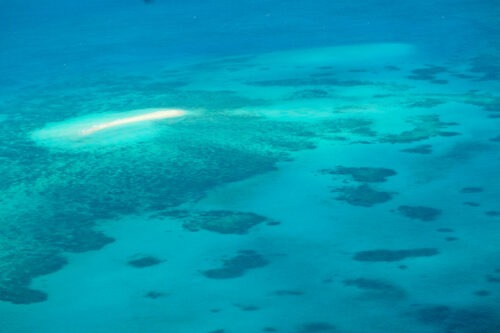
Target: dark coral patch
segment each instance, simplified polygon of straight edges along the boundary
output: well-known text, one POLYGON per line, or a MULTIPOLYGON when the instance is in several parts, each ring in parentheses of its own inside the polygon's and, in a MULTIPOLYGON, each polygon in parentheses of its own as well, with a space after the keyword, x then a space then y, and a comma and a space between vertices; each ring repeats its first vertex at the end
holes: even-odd
POLYGON ((386 168, 362 167, 350 167, 338 166, 334 169, 323 169, 319 171, 324 174, 339 175, 350 175, 355 181, 371 183, 372 182, 385 182, 387 177, 396 175, 396 171, 386 168))
POLYGON ((388 71, 400 71, 401 69, 400 67, 392 65, 386 65, 388 66, 384 66, 384 69, 388 71))
POLYGON ((332 332, 336 331, 336 327, 333 325, 329 323, 325 322, 309 322, 311 323, 306 323, 300 326, 298 330, 296 331, 299 333, 308 333, 327 332, 332 332))
POLYGON ((499 277, 492 275, 487 275, 486 277, 486 281, 490 283, 500 283, 500 277, 499 277))
POLYGON ((398 298, 404 297, 405 293, 403 289, 389 282, 377 279, 358 278, 356 279, 348 279, 343 281, 344 285, 358 288, 358 289, 369 292, 374 292, 386 296, 398 298))
POLYGON ((303 291, 297 290, 280 290, 276 291, 272 294, 279 296, 301 296, 305 293, 303 291))
POLYGON ((400 261, 408 258, 425 257, 436 256, 440 252, 435 248, 416 248, 418 249, 402 250, 384 250, 386 249, 363 251, 357 252, 354 256, 354 260, 358 261, 371 262, 391 262, 400 261))
POLYGON ((10 302, 14 304, 26 304, 37 303, 46 301, 48 297, 47 294, 41 291, 32 289, 26 287, 11 285, 13 286, 6 285, 8 286, 0 288, 0 299, 3 301, 10 302))
POLYGON ((398 211, 404 216, 412 219, 416 219, 427 222, 435 220, 441 213, 442 211, 439 209, 423 206, 413 206, 403 205, 398 207, 398 211))
POLYGON ((265 217, 254 213, 244 212, 237 212, 221 210, 216 210, 212 211, 207 211, 196 214, 192 214, 183 225, 184 228, 191 231, 197 231, 201 229, 224 234, 246 234, 252 227, 265 222, 269 223, 273 222, 265 217))
POLYGON ((499 62, 500 60, 497 54, 486 54, 485 55, 481 55, 471 59, 470 66, 470 71, 477 74, 479 74, 482 76, 478 80, 500 80, 500 67, 499 62))
POLYGON ((146 298, 155 299, 165 297, 166 295, 165 293, 156 291, 149 291, 143 296, 146 298))
POLYGON ((416 80, 421 80, 439 84, 445 83, 444 80, 437 78, 437 75, 448 72, 448 71, 445 67, 439 66, 429 65, 426 67, 415 69, 411 71, 411 75, 408 76, 409 79, 416 80))
POLYGON ((357 80, 340 80, 336 78, 330 77, 323 77, 311 76, 309 77, 290 78, 280 79, 263 80, 255 81, 247 81, 246 84, 254 86, 267 87, 290 87, 313 86, 330 86, 351 87, 356 86, 377 85, 381 84, 377 82, 357 80))
POLYGON ((461 193, 469 194, 467 193, 478 193, 483 192, 483 188, 479 187, 465 187, 460 190, 461 193))
POLYGON ((414 312, 416 319, 421 323, 438 328, 440 332, 469 333, 496 332, 500 332, 500 320, 497 311, 493 309, 485 307, 477 307, 455 308, 443 305, 432 305, 422 307, 414 312))
POLYGON ((338 196, 337 195, 336 200, 343 201, 355 206, 359 206, 370 207, 376 204, 380 204, 388 201, 392 199, 393 193, 389 192, 378 191, 366 184, 363 184, 358 186, 352 186, 344 187, 337 189, 333 190, 333 192, 339 192, 342 194, 338 196))
POLYGON ((213 269, 206 270, 202 272, 206 277, 214 279, 223 279, 234 278, 242 276, 246 273, 247 270, 253 269, 261 267, 268 265, 269 261, 261 255, 251 250, 246 250, 242 251, 239 251, 239 254, 229 259, 223 261, 222 267, 213 269))
POLYGON ((410 102, 406 105, 410 108, 431 108, 445 103, 444 101, 439 99, 433 98, 423 98, 425 99, 410 102))
POLYGON ((472 207, 479 207, 480 205, 480 204, 476 202, 466 201, 468 202, 463 202, 463 206, 464 205, 472 207))
POLYGON ((496 217, 500 216, 500 211, 492 210, 488 211, 487 212, 486 210, 485 215, 491 217, 496 217))
POLYGON ((491 295, 491 292, 486 290, 478 290, 474 292, 475 295, 481 297, 485 297, 491 295))
POLYGON ((440 136, 445 137, 449 137, 461 135, 462 134, 458 132, 448 131, 441 131, 437 132, 437 135, 440 136))
POLYGON ((128 263, 131 266, 138 268, 143 268, 157 265, 163 262, 163 260, 161 260, 155 257, 151 256, 141 256, 141 257, 134 259, 129 260, 128 263))
POLYGON ((323 89, 305 89, 303 90, 299 90, 295 92, 291 95, 290 99, 318 99, 327 98, 331 97, 330 93, 327 91, 323 89))
MULTIPOLYGON (((398 134, 392 134, 384 136, 380 141, 384 143, 407 143, 425 140, 432 137, 439 136, 445 136, 449 135, 441 130, 449 126, 456 125, 453 123, 442 122, 437 115, 427 115, 408 120, 408 121, 413 127, 413 129, 402 132, 398 134)), ((455 135, 458 133, 450 132, 455 135)))
POLYGON ((42 259, 33 262, 29 265, 26 266, 26 270, 22 272, 22 275, 17 275, 17 278, 8 279, 8 283, 0 284, 0 299, 9 302, 16 304, 26 304, 37 303, 46 301, 48 297, 47 294, 41 291, 32 289, 28 287, 30 280, 34 277, 51 273, 59 270, 67 264, 67 260, 63 257, 58 255, 52 256, 47 255, 42 259))
POLYGON ((255 305, 245 304, 235 303, 233 305, 243 311, 251 312, 252 311, 256 311, 260 310, 260 307, 255 305))
POLYGON ((99 232, 96 232, 92 230, 83 229, 75 230, 75 232, 67 235, 64 242, 61 247, 65 251, 78 253, 83 252, 102 249, 101 248, 115 241, 114 238, 109 237, 99 232))
POLYGON ((401 150, 403 152, 421 154, 431 154, 432 152, 432 146, 427 144, 423 144, 425 145, 419 145, 415 147, 401 150))
POLYGON ((425 324, 434 325, 442 323, 451 315, 452 311, 451 307, 440 305, 435 306, 427 306, 420 309, 415 313, 417 320, 425 324))
POLYGON ((327 137, 331 137, 333 134, 333 138, 336 139, 342 138, 347 135, 352 135, 366 137, 376 137, 376 132, 372 128, 372 121, 370 120, 359 118, 340 118, 333 120, 326 120, 322 122, 322 131, 327 137))

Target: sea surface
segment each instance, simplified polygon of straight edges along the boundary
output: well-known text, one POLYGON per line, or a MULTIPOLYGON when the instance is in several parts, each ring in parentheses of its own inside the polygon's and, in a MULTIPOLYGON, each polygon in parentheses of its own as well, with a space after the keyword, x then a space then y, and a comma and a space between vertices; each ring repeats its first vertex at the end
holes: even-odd
POLYGON ((68 1, 0 0, 0 333, 260 333, 500 333, 500 2, 496 0, 365 0, 231 0, 102 0, 68 1), (155 119, 150 115, 177 109, 179 117, 155 119))

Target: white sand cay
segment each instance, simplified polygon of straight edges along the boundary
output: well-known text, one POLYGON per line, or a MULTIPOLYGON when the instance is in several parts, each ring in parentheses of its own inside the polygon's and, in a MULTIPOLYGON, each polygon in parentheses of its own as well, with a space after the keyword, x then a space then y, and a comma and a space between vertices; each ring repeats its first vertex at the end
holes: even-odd
POLYGON ((79 149, 100 147, 108 145, 126 144, 140 140, 148 139, 157 134, 160 128, 156 125, 164 124, 164 121, 182 118, 188 114, 187 110, 177 109, 171 109, 156 108, 152 109, 144 109, 115 113, 105 113, 93 114, 69 119, 55 123, 50 123, 42 128, 31 133, 31 138, 38 144, 49 148, 64 149, 79 149))
POLYGON ((84 136, 92 134, 96 132, 115 127, 122 126, 134 123, 156 120, 179 117, 184 116, 186 112, 184 110, 172 109, 170 110, 162 110, 148 113, 136 116, 121 118, 107 122, 96 124, 89 127, 85 129, 81 132, 84 136))

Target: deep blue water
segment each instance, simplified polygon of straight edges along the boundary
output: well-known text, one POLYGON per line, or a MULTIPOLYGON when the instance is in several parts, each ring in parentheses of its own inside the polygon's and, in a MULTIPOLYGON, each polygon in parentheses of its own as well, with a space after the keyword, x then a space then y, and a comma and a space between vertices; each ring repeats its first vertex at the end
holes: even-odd
POLYGON ((196 333, 317 332, 500 333, 500 92, 500 4, 497 0, 383 1, 282 0, 226 1, 66 1, 0 0, 0 321, 1 332, 149 332, 196 333))

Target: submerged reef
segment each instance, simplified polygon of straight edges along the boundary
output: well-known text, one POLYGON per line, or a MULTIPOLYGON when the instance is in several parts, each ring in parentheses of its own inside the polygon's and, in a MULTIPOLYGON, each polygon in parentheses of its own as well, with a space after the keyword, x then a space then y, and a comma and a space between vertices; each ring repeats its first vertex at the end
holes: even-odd
POLYGON ((328 332, 335 332, 337 331, 335 326, 327 322, 311 322, 303 324, 298 328, 297 333, 309 333, 328 332))
POLYGON ((162 292, 156 291, 150 291, 145 294, 144 295, 145 298, 155 299, 162 298, 166 296, 167 296, 167 294, 162 292))
POLYGON ((398 207, 398 210, 402 215, 411 219, 416 219, 427 222, 435 220, 441 213, 442 211, 439 209, 423 206, 413 206, 403 205, 398 207))
MULTIPOLYGON (((9 302, 16 304, 27 304, 47 301, 48 295, 41 291, 30 288, 29 285, 31 278, 41 275, 52 273, 60 269, 66 265, 67 261, 64 257, 50 253, 44 253, 38 261, 28 261, 29 265, 23 262, 17 264, 25 269, 21 274, 13 274, 8 270, 4 270, 0 273, 5 280, 7 280, 0 285, 0 299, 9 302), (9 279, 10 275, 16 278, 9 279)), ((27 260, 21 257, 20 260, 27 260)))
POLYGON ((500 318, 498 310, 484 306, 458 307, 453 307, 445 305, 426 305, 414 310, 413 315, 417 321, 423 324, 435 327, 440 332, 468 333, 491 332, 500 332, 500 318))
POLYGON ((408 123, 412 125, 413 129, 399 133, 401 134, 394 134, 386 135, 380 139, 380 142, 385 143, 408 143, 425 140, 437 136, 445 136, 458 135, 458 133, 452 132, 446 132, 442 130, 456 124, 452 123, 440 121, 439 116, 435 115, 431 115, 427 116, 421 116, 408 120, 408 123))
POLYGON ((241 250, 239 254, 229 259, 223 260, 223 267, 206 270, 202 272, 207 278, 216 279, 224 279, 241 277, 249 270, 265 266, 269 263, 263 256, 252 250, 241 250))
POLYGON ((351 205, 358 206, 370 207, 374 205, 383 203, 391 200, 394 193, 390 192, 385 192, 376 190, 367 184, 363 184, 358 186, 350 186, 342 187, 332 190, 332 192, 340 192, 341 194, 334 199, 341 201, 344 201, 351 205))
POLYGON ((377 294, 377 295, 382 297, 397 298, 401 298, 406 295, 405 291, 401 288, 389 282, 382 280, 378 279, 358 278, 356 279, 348 279, 343 281, 344 285, 357 288, 363 291, 377 294))
POLYGON ((470 186, 472 187, 465 187, 460 190, 460 192, 465 194, 474 193, 478 193, 483 192, 483 188, 475 186, 470 186))
POLYGON ((387 177, 393 176, 397 174, 394 170, 386 168, 362 167, 352 167, 338 166, 333 169, 323 169, 319 172, 323 174, 340 175, 350 175, 355 181, 360 182, 372 183, 377 182, 385 182, 387 177))
POLYGON ((408 76, 409 79, 414 80, 421 80, 426 81, 437 84, 445 84, 449 82, 447 80, 439 79, 437 75, 448 72, 448 69, 442 66, 428 65, 428 66, 420 68, 415 69, 411 71, 411 75, 408 76))
POLYGON ((445 103, 445 101, 439 99, 433 98, 423 98, 425 99, 410 102, 406 105, 410 108, 431 108, 445 103))
POLYGON ((431 154, 432 152, 432 146, 427 144, 423 145, 419 145, 412 148, 402 149, 401 152, 411 153, 420 154, 431 154))
POLYGON ((292 100, 299 99, 320 99, 329 98, 331 97, 330 93, 326 90, 322 89, 302 89, 304 90, 299 90, 294 92, 294 93, 288 98, 292 100))
POLYGON ((233 305, 237 308, 238 308, 243 311, 251 312, 252 311, 256 311, 260 310, 260 307, 255 305, 247 304, 234 303, 233 305))
POLYGON ((370 81, 354 80, 340 80, 336 78, 328 77, 319 77, 315 76, 303 77, 299 78, 279 79, 264 80, 254 81, 248 81, 245 83, 252 86, 267 87, 292 87, 315 86, 328 86, 349 87, 358 86, 375 85, 379 85, 382 83, 370 81))
POLYGON ((127 262, 130 266, 137 268, 143 268, 157 265, 163 262, 163 260, 161 260, 153 256, 139 256, 138 258, 132 259, 127 262))
MULTIPOLYGON (((31 303, 46 300, 44 293, 28 289, 32 278, 58 270, 63 265, 51 265, 52 260, 57 260, 67 252, 80 252, 99 249, 114 240, 94 229, 98 223, 121 216, 142 212, 152 214, 173 208, 182 203, 201 199, 208 190, 225 183, 236 181, 274 170, 276 162, 288 160, 292 152, 313 147, 316 134, 303 124, 270 120, 259 117, 217 114, 218 110, 251 102, 235 98, 232 92, 219 93, 220 103, 214 114, 203 117, 187 117, 181 121, 170 124, 161 135, 153 139, 123 146, 112 146, 84 151, 50 151, 39 148, 24 138, 29 134, 18 130, 42 127, 51 120, 47 115, 56 114, 63 119, 74 109, 68 102, 78 103, 73 97, 58 99, 63 110, 55 109, 43 114, 35 111, 48 102, 41 98, 38 104, 31 100, 24 108, 25 112, 32 112, 39 116, 31 118, 28 125, 15 119, 2 121, 6 126, 1 135, 5 142, 14 142, 12 156, 5 160, 6 169, 12 168, 16 173, 6 172, 7 180, 1 189, 3 199, 0 203, 1 220, 6 222, 0 235, 0 243, 4 244, 0 256, 0 300, 16 303, 31 303), (227 137, 237 137, 238 140, 227 141, 227 137), (27 144, 20 144, 23 139, 27 144)), ((214 103, 214 92, 201 92, 185 98, 187 103, 214 103)), ((201 224, 207 228, 242 233, 245 227, 231 223, 217 226, 209 222, 201 224)), ((253 215, 234 215, 244 220, 246 227, 261 219, 253 215)), ((210 214, 201 219, 207 220, 216 216, 210 214)), ((86 111, 78 110, 77 115, 86 111)))
POLYGON ((469 65, 469 71, 475 74, 480 76, 477 80, 490 81, 496 81, 500 80, 500 57, 496 54, 492 54, 490 53, 477 56, 471 59, 469 65))
POLYGON ((300 296, 304 295, 304 292, 300 290, 278 290, 273 293, 273 294, 279 296, 300 296))
POLYGON ((343 138, 351 136, 359 136, 365 138, 371 138, 376 137, 376 132, 372 128, 373 123, 371 120, 360 118, 339 118, 337 119, 329 119, 322 122, 321 124, 323 136, 326 138, 337 140, 340 138, 343 138))
POLYGON ((381 249, 377 250, 361 251, 356 253, 353 258, 357 261, 376 262, 389 262, 400 261, 408 258, 427 257, 438 255, 439 253, 438 249, 434 248, 416 248, 418 249, 400 250, 389 250, 381 249))
POLYGON ((240 234, 240 235, 248 233, 251 228, 262 223, 270 223, 272 221, 265 217, 254 213, 244 212, 237 212, 221 210, 216 210, 212 211, 206 211, 197 213, 193 213, 184 219, 183 227, 188 230, 193 231, 205 230, 225 234, 240 234))

